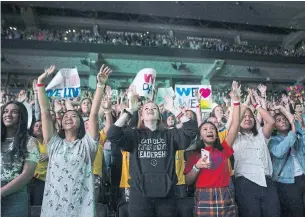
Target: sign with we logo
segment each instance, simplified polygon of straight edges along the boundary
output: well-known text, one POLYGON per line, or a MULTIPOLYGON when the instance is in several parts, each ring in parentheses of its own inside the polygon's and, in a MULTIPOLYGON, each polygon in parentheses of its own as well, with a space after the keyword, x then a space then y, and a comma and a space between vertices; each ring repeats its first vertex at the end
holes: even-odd
POLYGON ((212 90, 211 85, 175 85, 175 96, 176 94, 175 102, 177 106, 184 107, 188 108, 194 111, 196 110, 197 101, 195 93, 198 91, 201 97, 200 104, 201 109, 211 109, 212 107, 212 90))
POLYGON ((46 93, 48 97, 63 98, 74 98, 79 96, 80 94, 80 80, 78 72, 76 68, 63 68, 58 71, 58 72, 46 88, 46 93))
POLYGON ((137 74, 133 82, 131 83, 136 87, 136 91, 139 95, 140 96, 147 97, 145 98, 152 99, 153 97, 153 93, 155 82, 156 76, 156 72, 154 69, 150 68, 146 68, 141 70, 137 73, 137 74))

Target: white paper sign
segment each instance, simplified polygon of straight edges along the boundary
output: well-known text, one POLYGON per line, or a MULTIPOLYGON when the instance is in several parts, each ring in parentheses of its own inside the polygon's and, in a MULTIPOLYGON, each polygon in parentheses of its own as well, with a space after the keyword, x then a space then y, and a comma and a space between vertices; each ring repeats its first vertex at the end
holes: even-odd
POLYGON ((141 70, 137 73, 137 74, 133 82, 131 83, 136 87, 136 91, 139 95, 140 96, 147 97, 145 98, 152 99, 153 97, 153 93, 155 82, 156 76, 156 72, 154 69, 150 68, 146 68, 141 70))
POLYGON ((174 97, 175 94, 173 88, 171 87, 167 88, 158 88, 158 90, 156 98, 156 102, 158 105, 162 103, 165 103, 164 96, 167 96, 174 97))
POLYGON ((196 111, 197 99, 196 101, 195 91, 197 90, 201 96, 200 107, 205 110, 207 109, 211 109, 212 107, 212 90, 211 85, 175 85, 175 93, 176 97, 175 100, 175 104, 178 106, 182 106, 190 109, 194 111, 196 111))
POLYGON ((65 98, 74 98, 80 96, 80 80, 78 72, 76 68, 68 69, 70 68, 63 68, 65 69, 60 69, 58 72, 46 88, 46 92, 48 96, 48 97, 65 98))

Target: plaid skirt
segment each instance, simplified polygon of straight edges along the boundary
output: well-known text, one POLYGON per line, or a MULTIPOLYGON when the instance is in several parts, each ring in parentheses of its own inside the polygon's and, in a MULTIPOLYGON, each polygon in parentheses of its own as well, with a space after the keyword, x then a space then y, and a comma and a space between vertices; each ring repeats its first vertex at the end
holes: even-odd
POLYGON ((237 208, 236 206, 234 197, 229 187, 225 187, 223 188, 213 188, 201 189, 197 189, 195 195, 195 203, 194 212, 195 216, 200 217, 236 217, 237 215, 237 208))

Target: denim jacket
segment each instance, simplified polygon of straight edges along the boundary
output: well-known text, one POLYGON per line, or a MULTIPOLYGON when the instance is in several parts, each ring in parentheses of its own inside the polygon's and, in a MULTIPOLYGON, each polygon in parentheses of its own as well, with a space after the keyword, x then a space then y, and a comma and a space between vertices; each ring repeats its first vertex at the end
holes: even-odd
POLYGON ((290 155, 285 166, 279 178, 278 175, 283 165, 288 153, 290 148, 294 147, 296 151, 296 156, 305 174, 305 129, 301 133, 301 134, 290 131, 287 136, 279 135, 272 137, 268 145, 270 151, 273 167, 273 179, 278 182, 283 183, 294 183, 294 166, 293 159, 290 155))

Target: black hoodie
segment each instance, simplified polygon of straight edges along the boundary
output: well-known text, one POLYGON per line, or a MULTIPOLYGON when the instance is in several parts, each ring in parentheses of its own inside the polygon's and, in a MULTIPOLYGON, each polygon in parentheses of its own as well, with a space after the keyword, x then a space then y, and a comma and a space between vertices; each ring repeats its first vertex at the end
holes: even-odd
POLYGON ((184 150, 189 146, 191 141, 197 134, 197 127, 195 122, 190 120, 190 121, 184 123, 182 129, 168 129, 152 131, 146 128, 144 129, 133 129, 129 128, 125 129, 112 125, 108 131, 107 138, 111 143, 119 146, 124 150, 130 152, 130 174, 131 178, 129 182, 131 188, 136 190, 146 197, 166 197, 171 189, 176 185, 177 181, 175 170, 175 158, 176 150, 184 150))

